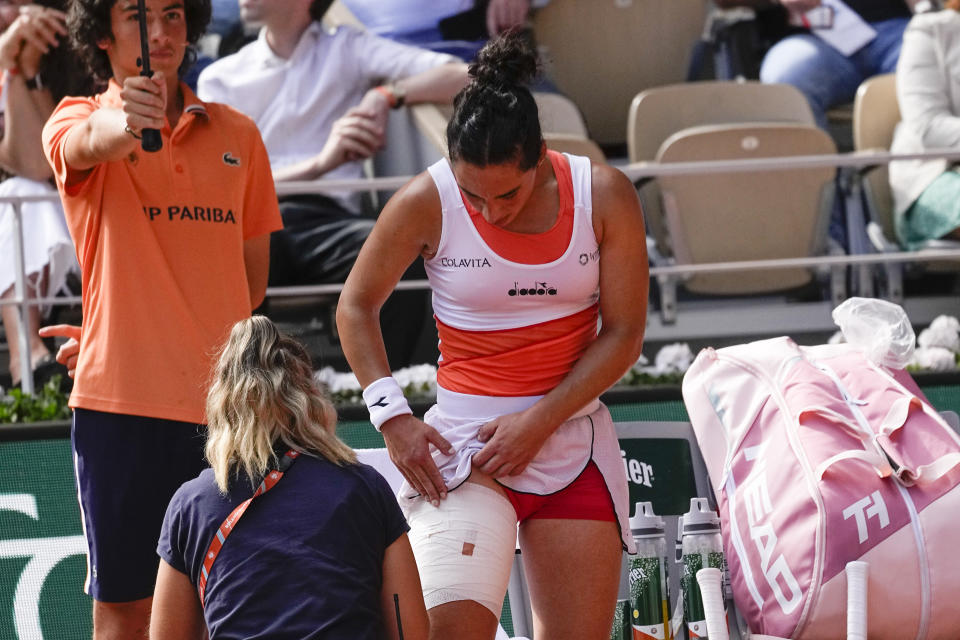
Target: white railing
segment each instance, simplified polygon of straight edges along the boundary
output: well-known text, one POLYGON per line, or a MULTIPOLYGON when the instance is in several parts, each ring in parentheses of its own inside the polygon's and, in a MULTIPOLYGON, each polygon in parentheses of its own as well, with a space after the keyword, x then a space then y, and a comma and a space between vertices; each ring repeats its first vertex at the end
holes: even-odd
MULTIPOLYGON (((828 167, 866 168, 899 160, 923 160, 944 159, 960 162, 960 151, 944 149, 912 154, 895 154, 884 151, 853 152, 853 153, 671 163, 635 163, 618 167, 631 181, 668 176, 719 173, 782 171, 828 167)), ((658 266, 650 268, 650 275, 681 277, 707 272, 724 272, 828 266, 861 265, 960 260, 960 250, 943 249, 922 251, 713 263, 658 266)), ((38 305, 67 305, 80 303, 79 297, 61 297, 29 298, 25 297, 26 279, 22 241, 22 203, 58 200, 57 195, 0 197, 0 204, 13 204, 15 278, 14 297, 0 300, 0 306, 17 305, 21 319, 21 326, 27 327, 27 307, 38 305)), ((278 196, 333 190, 373 191, 396 190, 408 182, 412 176, 277 183, 278 196)), ((337 295, 342 289, 342 284, 317 285, 267 288, 267 297, 291 297, 311 295, 337 295)), ((23 330, 18 337, 21 353, 21 378, 24 391, 32 392, 32 364, 30 360, 29 336, 23 330)), ((397 289, 425 289, 430 286, 426 280, 398 282, 397 289)))

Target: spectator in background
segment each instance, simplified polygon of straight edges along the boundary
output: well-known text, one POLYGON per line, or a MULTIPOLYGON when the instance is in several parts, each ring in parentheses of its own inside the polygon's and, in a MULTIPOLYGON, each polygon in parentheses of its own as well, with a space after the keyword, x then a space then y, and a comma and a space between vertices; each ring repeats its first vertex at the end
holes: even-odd
MULTIPOLYGON (((0 3, 0 69, 4 71, 0 96, 0 166, 8 175, 0 185, 0 196, 25 196, 52 195, 57 192, 51 183, 52 171, 44 157, 41 142, 41 128, 63 95, 85 95, 92 91, 92 81, 79 64, 66 43, 64 4, 61 0, 42 0, 36 3, 15 0, 0 3)), ((27 297, 51 297, 64 288, 68 274, 76 268, 75 253, 59 202, 32 202, 21 205, 27 297)), ((24 331, 29 338, 30 359, 36 384, 42 384, 57 368, 49 351, 36 332, 45 307, 28 306, 28 325, 21 328, 19 311, 16 306, 6 305, 2 307, 3 324, 10 355, 9 366, 12 385, 19 385, 21 373, 20 332, 24 331)), ((4 204, 0 206, 0 298, 9 299, 15 295, 14 226, 12 205, 4 204)))
POLYGON ((469 62, 488 39, 508 30, 524 27, 531 8, 545 6, 550 0, 343 0, 343 4, 373 33, 397 41, 457 56, 469 62))
MULTIPOLYGON (((765 54, 760 71, 760 79, 767 83, 786 83, 797 87, 807 97, 819 127, 827 129, 826 112, 834 106, 851 102, 861 82, 874 75, 893 72, 899 56, 903 32, 911 16, 911 7, 917 0, 845 0, 845 4, 862 18, 877 33, 872 40, 850 55, 846 55, 816 35, 816 30, 794 29, 772 46, 765 54)), ((719 7, 749 6, 759 10, 776 12, 785 29, 788 22, 803 25, 805 13, 820 6, 822 0, 714 0, 719 7)))
MULTIPOLYGON (((449 56, 399 44, 347 26, 327 32, 319 22, 333 0, 240 0, 242 20, 263 25, 257 40, 206 68, 200 76, 198 94, 204 99, 226 103, 253 117, 264 139, 276 181, 363 177, 362 160, 370 157, 384 146, 389 109, 424 102, 448 102, 466 82, 466 65, 449 56)), ((285 228, 271 237, 270 286, 343 282, 374 222, 360 215, 360 198, 351 192, 287 196, 279 202, 285 228)), ((408 364, 426 315, 426 300, 423 292, 403 292, 394 298, 391 341, 396 347, 394 365, 408 364)))
POLYGON ((211 467, 179 489, 169 504, 157 550, 161 558, 151 620, 151 640, 203 640, 206 628, 210 638, 338 638, 353 640, 398 640, 398 619, 407 640, 427 640, 427 618, 405 520, 386 480, 371 467, 357 463, 356 454, 335 436, 336 412, 315 381, 309 356, 301 345, 282 333, 263 315, 237 322, 219 356, 207 399, 208 426, 206 455, 211 467), (282 476, 257 496, 254 492, 274 469, 283 470, 282 476), (252 498, 252 508, 242 512, 229 528, 223 525, 239 505, 252 498), (218 549, 213 560, 207 558, 210 549, 218 549))
POLYGON ((43 149, 53 169, 82 272, 83 325, 71 405, 74 409, 72 443, 88 556, 87 592, 93 597, 94 639, 126 640, 145 636, 158 566, 156 543, 169 499, 180 485, 204 468, 201 422, 213 351, 223 342, 231 327, 262 301, 267 281, 269 233, 281 225, 268 158, 254 123, 229 107, 201 102, 178 78, 210 16, 210 0, 145 0, 152 78, 139 76, 140 30, 136 3, 125 0, 72 0, 66 21, 73 45, 96 77, 109 82, 105 92, 91 98, 65 97, 42 130, 43 149), (164 146, 153 154, 140 148, 144 129, 158 129, 164 146))
MULTIPOLYGON (((960 0, 946 0, 942 11, 917 15, 911 21, 904 35, 903 49, 896 75, 897 94, 902 118, 896 129, 891 150, 895 153, 915 153, 935 149, 960 149, 960 78, 956 75, 960 49, 960 0)), ((960 241, 960 176, 947 160, 892 161, 889 174, 894 200, 895 229, 900 243, 909 250, 919 249, 926 241, 943 238, 960 241)))

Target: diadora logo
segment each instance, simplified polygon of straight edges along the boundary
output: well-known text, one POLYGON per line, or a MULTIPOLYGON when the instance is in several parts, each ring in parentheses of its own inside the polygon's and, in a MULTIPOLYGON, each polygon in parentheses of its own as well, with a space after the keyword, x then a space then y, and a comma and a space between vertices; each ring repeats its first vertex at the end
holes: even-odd
POLYGON ((508 290, 508 296, 552 296, 557 295, 557 288, 545 282, 540 282, 534 281, 533 285, 529 287, 521 287, 518 282, 514 282, 514 287, 508 290))
POLYGON ((225 152, 222 157, 223 163, 229 166, 240 167, 241 163, 240 159, 235 157, 229 152, 225 152))
POLYGON ((579 262, 582 266, 586 266, 589 263, 598 261, 600 252, 599 248, 594 251, 589 253, 585 252, 579 255, 579 262))
POLYGON ((467 258, 440 257, 440 266, 447 268, 491 268, 492 266, 489 260, 485 257, 467 258))
POLYGON ((799 584, 788 565, 783 553, 777 553, 778 536, 769 517, 773 510, 767 482, 767 465, 764 445, 744 449, 745 460, 756 461, 747 478, 737 492, 742 498, 742 502, 746 511, 749 528, 749 537, 754 543, 760 558, 760 569, 774 596, 784 613, 789 615, 801 603, 802 593, 799 584))
POLYGON ((876 518, 880 529, 886 528, 890 523, 888 512, 879 489, 849 506, 842 511, 843 519, 847 520, 853 515, 857 526, 859 543, 863 543, 868 540, 867 518, 876 518))

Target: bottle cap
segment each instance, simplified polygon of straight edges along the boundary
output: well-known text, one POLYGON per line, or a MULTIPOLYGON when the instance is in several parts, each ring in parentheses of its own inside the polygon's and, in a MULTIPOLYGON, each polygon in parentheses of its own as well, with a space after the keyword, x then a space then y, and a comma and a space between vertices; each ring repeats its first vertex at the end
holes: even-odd
POLYGON ((635 515, 629 521, 633 536, 659 536, 664 534, 665 523, 662 517, 654 514, 651 502, 637 502, 635 508, 635 515))
POLYGON ((692 498, 690 501, 690 511, 686 513, 682 516, 682 534, 699 533, 711 533, 720 529, 720 519, 716 512, 711 509, 706 498, 692 498))

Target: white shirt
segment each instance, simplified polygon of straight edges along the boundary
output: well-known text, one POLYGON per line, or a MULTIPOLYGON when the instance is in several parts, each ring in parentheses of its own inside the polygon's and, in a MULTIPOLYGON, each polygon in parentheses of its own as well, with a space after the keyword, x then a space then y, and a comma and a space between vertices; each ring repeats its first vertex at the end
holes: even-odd
MULTIPOLYGON (((950 9, 916 15, 910 22, 903 36, 903 43, 897 69, 897 92, 902 118, 895 131, 891 151, 895 153, 914 153, 934 149, 953 149, 960 146, 960 26, 960 13, 950 9)), ((897 215, 905 212, 934 180, 948 168, 949 164, 945 159, 898 161, 890 163, 889 176, 897 215)))
MULTIPOLYGON (((277 56, 269 46, 263 28, 256 41, 206 67, 199 76, 197 95, 203 100, 225 103, 250 116, 258 126, 274 169, 291 165, 314 156, 322 150, 335 120, 360 101, 367 90, 378 83, 408 77, 456 60, 452 57, 396 43, 369 33, 342 26, 329 32, 315 21, 304 33, 289 60, 277 56)), ((326 178, 362 178, 362 162, 344 164, 325 174, 326 178)))

